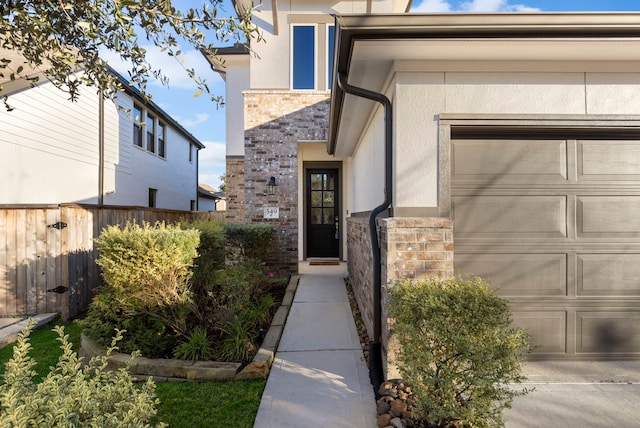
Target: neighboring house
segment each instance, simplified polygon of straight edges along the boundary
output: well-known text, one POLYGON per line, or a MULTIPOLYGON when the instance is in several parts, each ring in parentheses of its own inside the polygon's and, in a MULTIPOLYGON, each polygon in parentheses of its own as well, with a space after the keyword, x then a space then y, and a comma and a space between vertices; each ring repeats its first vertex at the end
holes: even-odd
POLYGON ((640 50, 636 37, 640 29, 640 14, 403 14, 411 1, 307 2, 293 0, 285 5, 272 1, 263 2, 253 20, 261 27, 266 42, 252 45, 256 57, 236 47, 219 50, 225 63, 208 58, 227 81, 227 209, 244 222, 271 221, 278 229, 280 259, 294 271, 298 262, 319 256, 346 260, 370 337, 382 350, 382 359, 388 354, 384 285, 396 279, 471 273, 491 279, 512 302, 514 324, 531 329, 536 358, 585 359, 640 359, 640 212, 640 50), (370 234, 371 216, 378 214, 376 233, 370 234), (268 191, 269 178, 275 177, 276 192, 268 191), (389 101, 386 108, 369 98, 389 101))
POLYGON ((220 210, 224 211, 226 208, 226 196, 223 192, 219 192, 210 186, 199 182, 198 187, 198 211, 209 211, 220 210))
POLYGON ((81 88, 81 95, 76 103, 69 101, 67 95, 41 76, 41 84, 33 88, 10 81, 1 95, 8 94, 12 112, 0 107, 0 204, 44 204, 77 203, 130 206, 143 206, 180 210, 197 210, 198 151, 204 146, 165 112, 152 102, 146 102, 141 94, 124 82, 125 92, 118 94, 114 101, 103 99, 94 88, 81 88))

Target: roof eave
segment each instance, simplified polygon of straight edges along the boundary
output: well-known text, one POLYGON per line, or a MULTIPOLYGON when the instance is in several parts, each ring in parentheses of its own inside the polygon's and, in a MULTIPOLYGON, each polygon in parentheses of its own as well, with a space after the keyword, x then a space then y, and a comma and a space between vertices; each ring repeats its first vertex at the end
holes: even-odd
POLYGON ((336 16, 334 69, 327 150, 329 154, 335 154, 340 120, 345 94, 337 85, 336 74, 341 72, 348 81, 349 70, 354 42, 358 40, 397 39, 462 38, 481 38, 488 39, 500 37, 539 38, 593 38, 640 37, 640 13, 628 13, 470 13, 426 14, 360 15, 348 15, 336 16))
POLYGON ((204 49, 201 49, 201 53, 209 63, 212 70, 217 73, 226 81, 226 64, 225 57, 250 55, 250 47, 244 44, 237 44, 233 46, 216 48, 212 51, 204 49))

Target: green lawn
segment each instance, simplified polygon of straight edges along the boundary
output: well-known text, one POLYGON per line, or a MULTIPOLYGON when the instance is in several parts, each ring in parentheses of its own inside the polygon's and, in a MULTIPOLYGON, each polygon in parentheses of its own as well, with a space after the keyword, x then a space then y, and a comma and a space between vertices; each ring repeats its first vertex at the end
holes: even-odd
MULTIPOLYGON (((161 402, 158 408, 158 416, 154 422, 166 422, 170 427, 209 428, 223 427, 228 428, 247 428, 252 427, 266 381, 244 381, 242 382, 157 382, 157 395, 161 402)), ((51 331, 54 325, 47 325, 31 334, 32 356, 39 363, 36 367, 36 381, 41 380, 49 371, 49 367, 54 366, 62 352, 55 332, 51 331)), ((80 341, 80 327, 74 323, 64 323, 66 333, 76 349, 80 341)), ((0 350, 0 375, 4 375, 4 365, 11 358, 13 346, 9 345, 0 350)))

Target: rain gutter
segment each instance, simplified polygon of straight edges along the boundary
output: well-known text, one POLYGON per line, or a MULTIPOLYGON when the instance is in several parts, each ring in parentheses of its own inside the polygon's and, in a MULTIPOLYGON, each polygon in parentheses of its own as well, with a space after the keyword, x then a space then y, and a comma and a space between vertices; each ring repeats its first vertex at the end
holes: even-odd
POLYGON ((349 85, 346 81, 343 73, 337 73, 337 83, 341 90, 348 94, 368 99, 380 103, 384 108, 385 129, 384 133, 385 147, 385 167, 384 178, 385 182, 384 201, 372 210, 369 216, 369 224, 371 244, 373 259, 373 337, 369 344, 370 379, 377 397, 380 386, 384 380, 384 375, 382 365, 381 327, 382 322, 381 291, 381 251, 377 231, 377 217, 391 206, 392 198, 392 119, 392 103, 385 95, 361 88, 349 85))

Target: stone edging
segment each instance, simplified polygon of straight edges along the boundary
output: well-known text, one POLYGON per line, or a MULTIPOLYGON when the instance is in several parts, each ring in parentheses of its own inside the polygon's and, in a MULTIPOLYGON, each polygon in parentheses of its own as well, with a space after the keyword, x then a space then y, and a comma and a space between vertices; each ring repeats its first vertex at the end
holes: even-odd
MULTIPOLYGON (((267 379, 295 294, 299 281, 299 276, 293 275, 289 282, 282 302, 275 314, 261 346, 251 362, 240 370, 241 364, 211 361, 189 361, 170 359, 152 359, 141 357, 135 359, 131 366, 130 373, 138 379, 144 379, 151 376, 155 381, 221 381, 267 379)), ((95 356, 101 356, 105 354, 105 350, 97 345, 95 341, 82 334, 79 355, 88 359, 95 356)), ((113 353, 109 359, 108 368, 115 370, 125 367, 130 358, 130 354, 113 353)))

